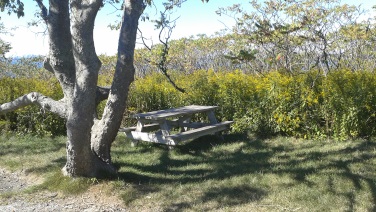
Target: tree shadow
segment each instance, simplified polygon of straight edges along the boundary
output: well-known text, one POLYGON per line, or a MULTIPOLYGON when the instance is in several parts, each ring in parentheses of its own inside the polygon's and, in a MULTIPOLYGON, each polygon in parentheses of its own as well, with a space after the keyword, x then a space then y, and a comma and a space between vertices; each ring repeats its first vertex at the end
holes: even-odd
POLYGON ((264 189, 254 188, 248 185, 241 186, 214 188, 205 192, 202 196, 198 201, 194 203, 185 201, 174 203, 168 206, 165 211, 179 211, 192 209, 192 204, 199 204, 200 201, 206 203, 210 202, 214 205, 209 209, 212 211, 220 210, 223 205, 228 207, 235 206, 257 201, 263 198, 267 193, 264 189))
MULTIPOLYGON (((276 145, 257 138, 248 138, 244 135, 226 135, 224 141, 212 136, 206 136, 175 148, 174 154, 190 156, 180 159, 171 156, 171 151, 164 146, 156 145, 151 147, 162 149, 158 159, 158 163, 152 164, 144 164, 121 162, 117 162, 118 167, 130 167, 132 171, 119 171, 119 179, 128 183, 154 185, 199 183, 205 180, 219 180, 230 179, 234 177, 260 173, 292 176, 293 182, 292 186, 303 184, 313 188, 319 184, 324 184, 333 195, 338 195, 347 199, 348 211, 354 209, 356 202, 355 193, 350 192, 342 193, 333 189, 333 177, 340 177, 348 179, 353 183, 355 191, 364 188, 364 181, 370 189, 373 202, 376 203, 376 180, 374 175, 365 175, 354 172, 350 167, 355 164, 368 162, 376 155, 368 150, 376 148, 376 142, 370 141, 357 141, 356 145, 345 148, 334 148, 324 151, 314 145, 306 145, 296 146, 283 143, 276 145), (212 151, 216 146, 236 144, 237 148, 232 151, 212 151), (309 179, 311 175, 330 176, 328 182, 316 182, 309 179), (189 164, 197 168, 184 169, 189 164), (211 169, 200 165, 205 164, 210 164, 211 169), (270 160, 276 158, 280 160, 270 160)), ((218 186, 207 189, 200 197, 200 202, 212 202, 230 207, 260 200, 268 196, 268 189, 259 187, 250 183, 245 183, 240 186, 218 186)), ((196 202, 181 201, 173 203, 164 209, 167 211, 177 211, 191 208, 196 202)), ((149 195, 151 191, 156 193, 159 189, 143 192, 141 188, 137 195, 137 199, 143 195, 149 195)), ((376 211, 376 207, 373 203, 372 211, 376 211)), ((135 199, 130 198, 127 202, 131 202, 135 199)), ((219 208, 211 208, 214 210, 219 208)))
MULTIPOLYGON (((256 172, 262 169, 266 169, 269 165, 266 161, 270 153, 263 151, 250 154, 239 151, 230 153, 226 156, 216 155, 211 150, 217 146, 240 142, 247 138, 243 135, 226 135, 224 140, 216 136, 205 136, 180 146, 176 146, 173 150, 169 150, 163 145, 153 145, 153 148, 163 149, 158 159, 158 163, 147 165, 143 164, 118 162, 116 165, 120 167, 129 167, 139 171, 120 171, 118 174, 120 179, 128 183, 132 183, 136 185, 144 184, 153 185, 176 184, 176 183, 183 184, 201 182, 206 179, 219 180, 243 174, 256 172), (190 159, 177 159, 171 156, 171 151, 175 154, 190 156, 190 159), (210 164, 217 168, 199 167, 203 162, 210 164), (201 168, 187 169, 180 169, 188 164, 201 168)), ((213 201, 219 204, 233 205, 244 204, 250 201, 255 201, 261 199, 267 194, 266 190, 252 187, 251 185, 245 185, 236 187, 222 187, 214 188, 205 192, 199 200, 206 202, 213 201)), ((174 203, 166 208, 167 212, 191 208, 192 202, 186 202, 182 201, 174 203)), ((251 146, 254 148, 266 149, 261 140, 255 140, 244 143, 244 147, 251 146)), ((143 192, 142 189, 135 195, 129 195, 136 198, 125 198, 125 202, 128 204, 140 197, 142 193, 146 196, 150 194, 150 191, 143 192)), ((145 152, 141 148, 139 152, 145 152)), ((145 147, 150 149, 150 146, 145 147)))
POLYGON ((216 188, 206 192, 205 193, 202 200, 205 201, 211 201, 213 200, 221 204, 227 205, 228 206, 232 206, 244 204, 249 202, 253 202, 259 200, 268 193, 261 189, 257 188, 252 188, 251 186, 245 185, 244 186, 226 187, 216 188))
POLYGON ((29 136, 21 137, 15 136, 11 136, 13 137, 9 137, 7 141, 0 144, 0 156, 4 156, 10 154, 40 154, 54 152, 58 151, 62 148, 65 148, 65 143, 61 142, 59 137, 45 137, 29 136))
MULTIPOLYGON (((357 164, 371 163, 373 167, 375 165, 371 160, 376 157, 375 152, 371 150, 376 149, 376 141, 364 140, 362 141, 355 141, 356 145, 342 149, 323 152, 319 150, 311 151, 303 151, 299 154, 294 155, 298 158, 290 157, 284 165, 284 167, 290 167, 292 168, 279 170, 275 173, 284 174, 288 173, 292 175, 294 180, 298 183, 302 183, 310 187, 317 186, 319 184, 308 180, 309 176, 316 174, 323 176, 328 176, 327 188, 333 195, 346 197, 348 208, 346 211, 354 211, 356 203, 356 192, 364 188, 365 190, 363 182, 368 185, 372 198, 372 208, 367 209, 370 211, 376 211, 376 174, 374 173, 370 176, 367 174, 358 173, 351 168, 353 166, 357 164), (335 177, 340 178, 344 178, 352 182, 353 190, 346 192, 340 192, 333 189, 335 187, 333 182, 335 177), (316 164, 312 167, 300 167, 296 165, 303 163, 307 163, 316 164)), ((295 150, 287 150, 291 152, 295 150)), ((308 150, 312 147, 307 147, 308 150)))
POLYGON ((232 143, 246 140, 247 139, 246 135, 242 134, 231 134, 227 135, 223 135, 223 138, 220 137, 216 135, 209 135, 203 136, 189 142, 187 142, 182 145, 180 145, 176 146, 176 150, 180 152, 178 153, 185 154, 200 153, 210 151, 213 147, 221 145, 228 143, 232 143))
MULTIPOLYGON (((187 177, 180 177, 178 182, 189 183, 198 180, 202 180, 203 175, 211 179, 218 179, 230 177, 236 175, 257 171, 264 169, 270 166, 267 160, 271 154, 270 150, 264 151, 268 147, 263 146, 263 142, 260 140, 251 141, 244 144, 244 148, 253 148, 263 150, 258 152, 248 153, 244 153, 240 150, 232 152, 225 156, 221 155, 221 153, 210 153, 210 158, 206 153, 216 146, 220 145, 233 143, 242 140, 242 137, 235 136, 227 138, 224 141, 218 138, 210 136, 206 136, 181 146, 174 147, 173 151, 180 155, 185 155, 183 154, 194 156, 194 158, 185 160, 174 159, 170 157, 171 151, 164 145, 152 144, 154 148, 164 149, 163 150, 158 159, 159 163, 157 164, 146 165, 121 163, 117 163, 118 167, 128 166, 140 170, 145 173, 166 173, 166 175, 179 176, 184 175, 187 177), (170 168, 184 167, 188 163, 192 165, 201 165, 204 161, 215 165, 216 170, 201 168, 203 169, 190 169, 182 171, 177 171, 170 168), (219 139, 214 141, 213 138, 219 139)), ((122 179, 136 183, 143 181, 149 182, 151 180, 158 183, 171 183, 177 181, 173 179, 152 177, 148 175, 141 175, 137 174, 132 177, 128 177, 133 173, 124 173, 120 172, 119 175, 122 179)))
POLYGON ((65 157, 61 157, 54 160, 52 160, 50 164, 43 166, 38 166, 29 168, 25 170, 25 173, 36 173, 43 174, 48 172, 52 172, 58 170, 59 170, 64 166, 66 162, 66 158, 65 157))

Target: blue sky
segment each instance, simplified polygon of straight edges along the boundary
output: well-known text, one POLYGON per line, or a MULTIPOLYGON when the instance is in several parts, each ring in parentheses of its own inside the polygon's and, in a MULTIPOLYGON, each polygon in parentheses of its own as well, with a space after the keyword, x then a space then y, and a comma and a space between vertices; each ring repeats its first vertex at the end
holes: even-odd
MULTIPOLYGON (((220 30, 225 28, 226 26, 231 27, 234 23, 233 19, 223 16, 219 16, 214 12, 220 7, 225 7, 240 3, 245 7, 249 5, 247 0, 211 0, 207 3, 202 3, 201 0, 188 0, 176 12, 174 17, 180 17, 177 21, 177 25, 173 32, 172 37, 174 39, 200 34, 205 34, 209 36, 220 30)), ((3 23, 13 35, 1 35, 3 39, 11 43, 12 47, 11 52, 6 56, 45 55, 48 51, 48 39, 45 33, 45 27, 41 26, 37 28, 33 27, 31 28, 27 27, 27 21, 32 19, 37 8, 35 1, 25 0, 26 17, 18 19, 14 16, 9 16, 1 14, 3 23), (18 27, 15 29, 11 28, 18 27)), ((117 48, 117 44, 118 32, 111 30, 106 26, 117 19, 115 9, 109 5, 99 12, 96 23, 94 36, 97 54, 115 55, 117 48)), ((157 33, 154 29, 153 25, 149 23, 140 22, 140 28, 146 38, 152 38, 154 43, 157 43, 156 37, 157 33)), ((370 9, 374 5, 373 0, 359 0, 354 2, 353 0, 344 0, 343 3, 354 4, 362 4, 366 9, 370 9)), ((156 15, 155 8, 149 8, 145 11, 151 16, 156 15)), ((155 4, 158 5, 164 0, 154 0, 155 4)))

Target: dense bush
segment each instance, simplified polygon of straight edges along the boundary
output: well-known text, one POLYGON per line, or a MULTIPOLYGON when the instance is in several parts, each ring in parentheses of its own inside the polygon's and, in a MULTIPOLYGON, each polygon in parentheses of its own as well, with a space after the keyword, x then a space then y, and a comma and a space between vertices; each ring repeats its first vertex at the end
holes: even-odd
MULTIPOLYGON (((162 74, 155 73, 138 79, 132 84, 128 101, 128 108, 125 114, 124 125, 134 124, 134 120, 129 117, 132 113, 150 111, 193 104, 202 105, 218 105, 217 116, 220 121, 227 120, 235 120, 232 128, 233 132, 244 132, 248 131, 263 135, 282 135, 313 139, 334 138, 340 140, 356 137, 376 136, 376 76, 370 72, 354 72, 347 70, 334 71, 325 76, 317 71, 312 71, 301 74, 293 75, 277 72, 271 72, 263 75, 245 74, 241 71, 219 72, 201 70, 193 73, 184 75, 176 73, 170 73, 178 86, 184 88, 186 92, 182 93, 173 88, 162 74)), ((2 130, 13 130, 24 133, 51 134, 65 134, 65 128, 64 121, 55 115, 42 111, 37 107, 29 107, 0 116, 1 120, 0 125, 2 130)), ((56 99, 62 98, 58 83, 54 80, 48 80, 17 78, 18 79, 0 78, 0 102, 6 102, 31 91, 37 91, 56 99)), ((99 77, 102 85, 107 83, 106 76, 99 77)))
MULTIPOLYGON (((61 118, 54 114, 44 111, 37 106, 31 106, 20 109, 16 111, 0 115, 0 130, 5 131, 15 131, 19 133, 31 133, 41 135, 60 135, 65 134, 65 121, 61 118)), ((35 91, 39 92, 54 99, 60 99, 63 95, 57 80, 51 79, 25 78, 9 78, 5 77, 0 79, 0 103, 9 102, 25 94, 35 91)))
POLYGON ((264 75, 249 75, 238 71, 230 72, 197 71, 192 74, 178 77, 177 84, 187 90, 185 94, 175 90, 161 75, 155 74, 136 81, 132 88, 129 103, 131 110, 137 112, 154 110, 191 104, 212 105, 218 105, 217 114, 220 120, 234 120, 233 131, 240 132, 249 131, 264 135, 271 135, 278 134, 306 138, 333 138, 341 140, 354 137, 376 136, 376 130, 376 78, 372 72, 353 72, 345 70, 331 72, 326 76, 316 71, 295 75, 290 75, 277 72, 271 72, 264 75))

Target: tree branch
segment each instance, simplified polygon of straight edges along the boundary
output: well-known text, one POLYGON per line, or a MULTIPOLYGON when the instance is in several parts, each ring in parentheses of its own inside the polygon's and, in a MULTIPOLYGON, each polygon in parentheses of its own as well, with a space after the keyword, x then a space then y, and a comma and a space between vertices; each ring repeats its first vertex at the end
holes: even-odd
POLYGON ((171 5, 170 7, 166 9, 162 14, 161 12, 161 20, 156 23, 160 23, 161 24, 157 26, 160 27, 159 38, 160 43, 164 46, 163 47, 160 60, 157 65, 159 69, 165 76, 173 87, 184 94, 185 90, 177 85, 176 84, 172 79, 168 72, 167 63, 167 58, 169 51, 169 41, 171 37, 173 29, 174 29, 176 25, 176 21, 178 18, 172 21, 169 20, 169 18, 166 18, 166 14, 169 10, 173 8, 174 5, 171 5), (162 35, 166 28, 167 32, 167 36, 166 34, 163 41, 163 39, 162 35))
POLYGON ((108 98, 110 91, 110 87, 105 87, 97 86, 96 93, 96 105, 97 105, 102 101, 108 98))
POLYGON ((63 100, 59 101, 54 100, 39 93, 35 92, 30 92, 32 93, 27 94, 16 99, 11 102, 5 103, 0 105, 0 114, 10 112, 26 106, 31 105, 33 104, 38 105, 45 110, 49 111, 58 115, 64 118, 68 117, 67 116, 67 113, 65 104, 63 100))
POLYGON ((43 67, 48 71, 54 74, 54 71, 50 63, 50 59, 49 57, 45 57, 44 61, 43 62, 43 67))
MULTIPOLYGON (((138 31, 140 35, 140 37, 145 48, 147 48, 150 52, 152 50, 150 46, 147 45, 145 41, 145 37, 144 37, 142 32, 138 27, 138 31)), ((150 45, 153 46, 153 44, 150 45)))
POLYGON ((48 14, 47 9, 43 3, 42 0, 34 0, 36 1, 38 5, 41 10, 41 16, 43 19, 43 20, 47 22, 48 20, 48 14))

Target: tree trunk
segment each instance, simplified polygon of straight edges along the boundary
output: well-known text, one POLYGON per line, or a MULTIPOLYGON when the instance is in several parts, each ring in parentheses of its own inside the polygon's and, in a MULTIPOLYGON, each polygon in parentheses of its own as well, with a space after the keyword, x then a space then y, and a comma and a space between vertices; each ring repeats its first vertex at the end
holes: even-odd
POLYGON ((111 89, 103 115, 101 120, 96 121, 93 127, 93 133, 91 145, 94 152, 106 163, 111 164, 110 148, 117 135, 126 106, 126 102, 130 85, 134 79, 134 75, 135 71, 133 63, 135 44, 138 26, 138 21, 145 7, 142 0, 126 0, 124 3, 124 10, 119 38, 117 61, 115 72, 111 89))
POLYGON ((102 119, 94 122, 96 87, 100 62, 95 52, 93 37, 93 32, 95 16, 101 4, 92 4, 92 7, 84 7, 80 4, 72 3, 72 14, 74 20, 72 26, 73 48, 73 54, 75 59, 76 81, 73 97, 68 103, 68 108, 72 108, 68 111, 67 128, 68 133, 67 154, 67 163, 63 171, 70 176, 98 176, 100 171, 111 172, 115 170, 112 165, 110 151, 112 142, 114 141, 118 132, 126 105, 129 87, 134 78, 134 68, 133 63, 135 44, 139 18, 145 7, 142 0, 126 0, 124 3, 124 11, 121 29, 119 39, 117 63, 112 85, 102 119), (93 17, 80 21, 80 16, 89 17, 93 17))
POLYGON ((117 65, 109 95, 106 89, 97 87, 98 75, 101 63, 96 54, 93 37, 94 23, 98 11, 104 0, 50 0, 48 14, 42 0, 36 0, 42 12, 41 14, 48 27, 50 52, 45 61, 44 67, 55 74, 63 90, 64 97, 61 101, 56 101, 34 92, 19 98, 12 102, 0 105, 0 112, 7 112, 31 104, 37 104, 50 111, 58 114, 66 119, 67 137, 67 160, 63 170, 64 174, 70 176, 99 177, 103 172, 116 173, 115 169, 112 165, 110 153, 111 145, 118 132, 126 105, 129 87, 134 78, 134 68, 133 63, 138 21, 145 7, 143 0, 124 0, 124 11, 119 39, 117 65), (96 106, 98 102, 108 96, 108 100, 101 120, 96 120, 96 106))
POLYGON ((75 80, 75 61, 74 61, 72 48, 73 48, 72 38, 70 28, 71 27, 70 23, 69 0, 50 0, 49 11, 50 11, 48 15, 44 16, 47 24, 49 36, 49 54, 46 59, 44 65, 46 69, 54 73, 58 80, 63 90, 64 96, 68 97, 73 95, 75 80))
POLYGON ((75 84, 73 94, 67 98, 68 115, 66 124, 68 141, 67 142, 67 161, 63 171, 66 175, 73 176, 97 176, 96 163, 96 159, 90 147, 91 135, 91 128, 94 122, 96 89, 98 74, 101 64, 95 52, 93 36, 94 21, 102 1, 91 1, 91 3, 83 1, 71 1, 71 26, 73 46, 73 53, 75 64, 75 84))

